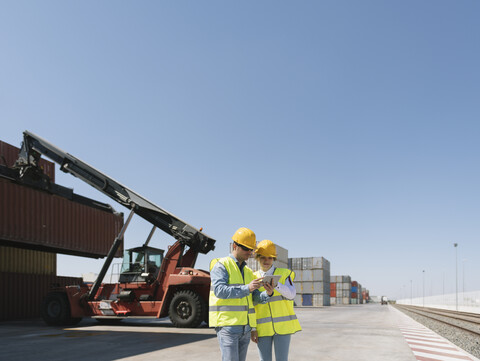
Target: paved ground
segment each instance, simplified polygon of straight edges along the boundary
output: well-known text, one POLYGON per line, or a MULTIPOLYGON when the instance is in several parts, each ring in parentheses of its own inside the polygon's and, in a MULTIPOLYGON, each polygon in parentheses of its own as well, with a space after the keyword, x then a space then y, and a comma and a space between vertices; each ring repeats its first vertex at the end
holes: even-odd
MULTIPOLYGON (((74 328, 54 328, 45 326, 40 320, 11 322, 0 323, 0 360, 9 360, 36 361, 45 359, 50 361, 63 360, 75 361, 93 360, 98 361, 121 360, 171 360, 221 360, 220 353, 214 330, 206 328, 192 329, 177 329, 172 327, 168 320, 133 320, 113 326, 100 325, 94 320, 86 319, 74 328)), ((338 306, 319 308, 295 308, 304 331, 293 335, 290 353, 290 361, 304 360, 414 361, 415 357, 406 342, 398 326, 406 316, 389 306, 374 304, 360 305, 338 306)), ((246 360, 259 360, 255 345, 251 343, 246 360)))

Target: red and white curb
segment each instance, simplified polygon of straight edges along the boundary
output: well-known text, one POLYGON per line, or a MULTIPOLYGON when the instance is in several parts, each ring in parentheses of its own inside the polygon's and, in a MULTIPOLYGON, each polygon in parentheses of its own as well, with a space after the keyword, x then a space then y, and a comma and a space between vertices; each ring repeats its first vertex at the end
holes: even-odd
POLYGON ((471 361, 480 361, 477 358, 463 350, 462 350, 452 343, 421 324, 417 323, 418 324, 404 325, 400 325, 399 327, 407 343, 410 347, 417 360, 422 361, 458 361, 462 360, 471 361))

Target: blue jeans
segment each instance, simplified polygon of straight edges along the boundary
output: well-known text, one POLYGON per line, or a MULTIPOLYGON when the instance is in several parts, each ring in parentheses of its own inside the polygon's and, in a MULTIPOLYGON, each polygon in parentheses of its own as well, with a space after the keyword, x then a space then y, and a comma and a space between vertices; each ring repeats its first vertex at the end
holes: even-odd
POLYGON ((219 327, 215 328, 222 355, 222 361, 245 361, 250 340, 251 330, 250 326, 230 326, 228 327, 219 327))
POLYGON ((258 340, 258 348, 261 361, 272 361, 272 342, 275 350, 275 361, 288 361, 288 355, 291 335, 289 334, 287 335, 279 335, 259 337, 258 340))

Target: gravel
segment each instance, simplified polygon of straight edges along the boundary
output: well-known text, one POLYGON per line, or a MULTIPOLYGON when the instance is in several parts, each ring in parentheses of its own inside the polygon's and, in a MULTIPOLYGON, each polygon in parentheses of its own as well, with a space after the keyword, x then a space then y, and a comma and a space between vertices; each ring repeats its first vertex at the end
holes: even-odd
MULTIPOLYGON (((470 333, 466 331, 460 330, 453 327, 420 315, 406 310, 402 308, 396 308, 416 321, 440 335, 467 352, 480 359, 480 341, 479 336, 470 333)), ((468 329, 468 323, 460 321, 457 321, 458 324, 468 329)), ((441 317, 435 315, 434 317, 441 317)))

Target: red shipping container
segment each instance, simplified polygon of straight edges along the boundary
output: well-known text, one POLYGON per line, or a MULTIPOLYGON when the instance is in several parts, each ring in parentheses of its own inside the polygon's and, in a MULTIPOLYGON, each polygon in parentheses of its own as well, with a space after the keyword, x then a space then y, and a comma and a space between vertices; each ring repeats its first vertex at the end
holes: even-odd
MULTIPOLYGON (((96 258, 101 258, 106 256, 114 240, 123 225, 123 214, 114 213, 112 208, 91 206, 40 190, 15 183, 4 178, 0 178, 0 244, 17 247, 23 247, 45 251, 96 258)), ((119 257, 123 254, 123 243, 115 256, 119 257)))
POLYGON ((60 286, 79 285, 83 283, 82 278, 66 277, 61 277, 53 275, 41 275, 27 274, 4 272, 0 272, 0 285, 2 285, 2 297, 0 297, 0 321, 11 320, 34 318, 40 317, 40 305, 42 300, 54 285, 60 286))

